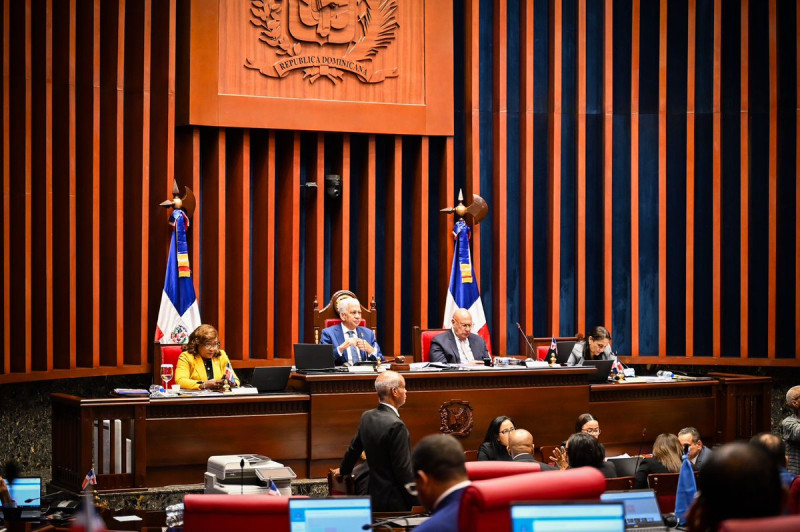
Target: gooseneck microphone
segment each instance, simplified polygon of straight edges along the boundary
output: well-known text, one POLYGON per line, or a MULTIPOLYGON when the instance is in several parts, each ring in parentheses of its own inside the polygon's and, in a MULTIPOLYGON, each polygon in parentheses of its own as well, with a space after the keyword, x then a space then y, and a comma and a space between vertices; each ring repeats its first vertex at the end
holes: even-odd
POLYGON ((533 346, 530 342, 527 336, 518 321, 516 324, 518 328, 530 350, 529 358, 533 358, 533 355, 536 355, 535 350, 533 346))
POLYGON ((38 500, 46 498, 60 494, 65 492, 63 490, 59 490, 59 491, 33 498, 25 499, 25 503, 27 504, 32 502, 38 500))
POLYGON ((647 432, 647 428, 645 427, 642 432, 640 442, 640 446, 638 451, 637 454, 636 466, 635 467, 634 472, 638 471, 639 462, 641 457, 641 453, 643 445, 643 442, 647 432))

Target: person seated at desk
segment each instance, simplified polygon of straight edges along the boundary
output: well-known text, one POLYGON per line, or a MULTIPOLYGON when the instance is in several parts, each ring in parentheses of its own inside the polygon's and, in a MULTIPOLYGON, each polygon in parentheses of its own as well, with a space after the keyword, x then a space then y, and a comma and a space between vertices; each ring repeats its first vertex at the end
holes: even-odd
POLYGON ((491 358, 483 338, 477 334, 471 332, 473 321, 470 313, 467 309, 461 308, 455 311, 451 320, 452 327, 451 331, 446 331, 434 337, 431 341, 428 358, 430 362, 457 364, 468 364, 474 362, 482 362, 486 358, 491 358))
POLYGON ((436 434, 424 437, 415 447, 412 458, 416 487, 420 501, 433 515, 415 530, 419 532, 457 532, 460 503, 464 490, 470 483, 466 469, 463 449, 459 441, 451 435, 436 434))
POLYGON ((225 352, 221 350, 217 331, 212 325, 204 324, 196 328, 190 335, 187 343, 184 347, 184 351, 179 357, 175 371, 175 382, 180 385, 182 389, 192 389, 221 390, 227 380, 232 387, 240 386, 240 382, 235 373, 225 352))
POLYGON ((656 438, 653 448, 653 458, 644 458, 640 463, 635 475, 635 489, 644 489, 648 487, 647 475, 657 473, 676 473, 680 472, 682 460, 683 447, 675 434, 663 433, 656 438))
POLYGON ((354 298, 349 297, 338 300, 337 311, 341 319, 341 323, 324 329, 319 343, 337 346, 334 355, 334 361, 337 366, 347 364, 353 365, 361 361, 370 361, 385 360, 376 341, 373 331, 366 327, 359 326, 362 320, 360 301, 354 298))
POLYGON ((489 426, 483 442, 479 448, 477 460, 482 461, 488 461, 492 460, 501 461, 512 461, 512 457, 508 454, 508 448, 509 434, 515 430, 514 422, 508 416, 498 416, 491 422, 489 426))
POLYGON ((509 434, 508 441, 508 451, 514 462, 526 462, 537 463, 541 466, 541 471, 545 471, 558 470, 558 468, 536 460, 533 455, 535 446, 533 442, 532 434, 528 431, 524 429, 517 429, 509 434))
POLYGON ((710 448, 703 445, 699 431, 693 427, 685 427, 679 431, 677 436, 679 441, 682 446, 689 445, 688 453, 690 462, 695 470, 699 470, 703 463, 712 452, 710 448))
POLYGON ((616 467, 613 463, 604 461, 604 456, 599 443, 595 437, 585 433, 575 433, 567 440, 566 453, 568 464, 568 468, 574 468, 588 466, 593 467, 601 471, 606 478, 613 478, 617 477, 616 467))
MULTIPOLYGON (((606 454, 604 445, 599 442, 601 431, 599 421, 591 413, 584 413, 579 416, 576 421, 574 433, 582 433, 587 434, 597 439, 604 459, 606 454)), ((566 442, 563 442, 560 447, 557 447, 553 450, 554 456, 550 456, 549 459, 556 463, 562 470, 567 468, 568 464, 565 450, 566 442)))
POLYGON ((595 326, 587 335, 583 340, 576 342, 567 362, 567 366, 579 366, 583 365, 584 359, 593 360, 617 360, 611 350, 611 336, 609 331, 605 327, 599 326, 595 326))

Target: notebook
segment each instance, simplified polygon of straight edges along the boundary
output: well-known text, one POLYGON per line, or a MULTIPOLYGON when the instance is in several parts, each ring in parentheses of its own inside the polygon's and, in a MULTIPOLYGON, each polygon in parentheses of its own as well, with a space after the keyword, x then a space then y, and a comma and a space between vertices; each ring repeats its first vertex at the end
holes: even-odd
POLYGON ((625 516, 623 503, 616 502, 564 501, 562 502, 537 502, 515 503, 511 504, 511 528, 513 532, 625 532, 625 516))
POLYGON ((311 370, 326 370, 333 369, 334 365, 334 356, 333 354, 334 346, 329 344, 307 344, 299 343, 294 345, 295 367, 300 372, 311 370))
POLYGON ((279 366, 275 367, 258 367, 254 368, 252 384, 257 389, 259 393, 283 393, 286 389, 291 371, 291 366, 279 366))
POLYGON ((605 383, 608 381, 608 377, 610 373, 613 362, 612 360, 584 360, 583 365, 586 366, 593 366, 597 368, 597 374, 590 374, 588 378, 589 383, 605 383))
POLYGON ((328 532, 339 532, 362 531, 364 526, 372 524, 371 501, 370 497, 336 497, 332 498, 289 498, 289 519, 291 532, 309 532, 318 530, 328 532))
POLYGON ((41 494, 42 481, 40 477, 24 477, 22 478, 16 478, 9 486, 9 493, 11 497, 16 503, 21 512, 21 519, 33 519, 41 517, 41 494))
POLYGON ((642 490, 609 491, 601 495, 601 500, 611 502, 623 502, 625 509, 626 530, 645 531, 665 531, 669 529, 664 525, 659 509, 656 497, 654 491, 649 489, 642 490))

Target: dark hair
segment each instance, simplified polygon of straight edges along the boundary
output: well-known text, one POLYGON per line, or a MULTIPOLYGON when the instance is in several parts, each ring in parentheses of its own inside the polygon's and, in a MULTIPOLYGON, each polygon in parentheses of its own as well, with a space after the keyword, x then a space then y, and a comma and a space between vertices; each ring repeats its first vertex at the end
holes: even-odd
POLYGON ((498 439, 501 425, 507 420, 511 421, 514 426, 516 426, 511 418, 507 416, 498 416, 491 421, 483 441, 484 443, 488 442, 497 454, 502 455, 508 452, 506 447, 501 444, 498 439))
POLYGON ((468 479, 462 445, 454 436, 442 434, 434 434, 425 437, 418 443, 413 452, 412 459, 414 472, 423 471, 434 479, 443 482, 468 479))
POLYGON ((600 421, 589 413, 584 413, 579 416, 576 422, 575 427, 575 433, 579 433, 582 432, 583 426, 587 423, 591 421, 600 421))
POLYGON ((570 468, 575 468, 585 466, 590 466, 598 468, 602 466, 604 457, 603 451, 596 438, 588 434, 578 432, 570 436, 567 442, 567 454, 570 468))
MULTIPOLYGON (((198 346, 202 344, 215 340, 219 341, 218 331, 211 325, 207 324, 202 324, 195 329, 189 336, 187 343, 184 346, 182 350, 193 355, 199 355, 198 346)), ((215 357, 220 355, 220 351, 216 350, 215 357)))
POLYGON ((696 443, 701 440, 701 436, 699 432, 696 428, 692 427, 685 427, 678 432, 678 437, 688 434, 690 434, 692 438, 692 443, 696 443))
POLYGON ((698 495, 687 517, 690 529, 694 531, 716 531, 720 523, 727 519, 775 516, 782 512, 783 490, 778 470, 772 467, 764 467, 764 463, 770 463, 771 459, 761 447, 744 443, 736 442, 724 445, 717 449, 704 460, 698 482, 698 495))
POLYGON ((779 471, 786 467, 786 447, 784 441, 778 436, 771 433, 763 432, 751 437, 750 444, 760 448, 768 454, 775 466, 779 471))
POLYGON ((580 340, 583 344, 583 351, 585 359, 592 359, 591 353, 589 349, 589 339, 591 338, 595 341, 604 339, 611 340, 611 335, 609 331, 604 327, 598 325, 593 328, 587 333, 586 337, 580 340))

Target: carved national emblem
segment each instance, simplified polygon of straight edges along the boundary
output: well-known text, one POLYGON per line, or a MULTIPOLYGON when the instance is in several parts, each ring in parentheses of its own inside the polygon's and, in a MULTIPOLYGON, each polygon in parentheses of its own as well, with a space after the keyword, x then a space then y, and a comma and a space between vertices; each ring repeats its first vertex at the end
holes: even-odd
POLYGON ((321 77, 326 77, 335 84, 343 80, 344 72, 351 72, 363 83, 379 83, 390 77, 397 77, 397 68, 374 70, 374 59, 395 40, 399 25, 397 21, 397 0, 262 0, 251 0, 250 13, 250 23, 259 28, 258 39, 267 46, 274 56, 275 61, 267 60, 259 64, 246 57, 244 66, 270 78, 282 78, 297 69, 303 69, 303 78, 312 83, 321 77))
POLYGON ((187 342, 189 333, 187 328, 182 324, 178 324, 173 330, 170 334, 170 339, 172 343, 177 344, 182 344, 187 342))
POLYGON ((440 428, 440 433, 461 437, 465 437, 469 436, 472 430, 474 422, 473 415, 473 410, 468 401, 462 401, 452 400, 442 404, 439 411, 441 421, 440 428))

